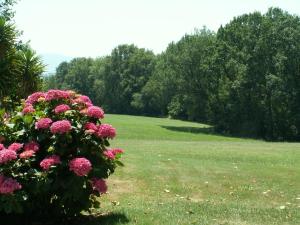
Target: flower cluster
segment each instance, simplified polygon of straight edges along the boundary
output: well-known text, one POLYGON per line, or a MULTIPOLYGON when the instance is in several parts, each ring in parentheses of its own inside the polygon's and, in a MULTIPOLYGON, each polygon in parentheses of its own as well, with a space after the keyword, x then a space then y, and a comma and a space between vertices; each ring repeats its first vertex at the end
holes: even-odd
POLYGON ((15 151, 16 152, 20 150, 23 146, 23 144, 19 143, 12 143, 8 148, 8 150, 15 151))
POLYGON ((70 95, 71 94, 67 91, 59 90, 49 90, 45 95, 45 100, 48 101, 62 99, 67 99, 70 95))
POLYGON ((90 131, 90 133, 96 133, 98 131, 98 127, 93 123, 90 122, 86 124, 85 125, 84 127, 85 129, 90 131))
POLYGON ((116 130, 111 125, 107 124, 96 125, 93 123, 87 123, 84 127, 88 133, 90 133, 94 134, 98 137, 103 138, 108 138, 113 139, 116 135, 116 130))
POLYGON ((99 119, 103 119, 104 117, 104 111, 99 107, 95 106, 91 106, 89 107, 88 107, 86 111, 86 115, 89 115, 87 116, 95 118, 99 119))
POLYGON ((0 153, 0 164, 4 164, 13 160, 17 159, 17 153, 15 151, 7 149, 3 149, 5 150, 1 150, 0 153))
POLYGON ((35 112, 35 110, 32 105, 26 105, 22 111, 23 114, 27 114, 35 112))
POLYGON ((49 118, 42 118, 38 120, 35 124, 35 128, 38 129, 45 129, 49 128, 52 122, 53 121, 49 118))
POLYGON ((41 168, 43 168, 43 170, 49 170, 51 166, 53 166, 57 164, 60 164, 61 162, 60 157, 56 155, 51 155, 53 156, 50 156, 42 160, 40 163, 41 168))
POLYGON ((91 162, 85 158, 81 157, 83 158, 76 158, 70 161, 69 165, 70 171, 72 171, 78 176, 84 176, 88 174, 91 171, 92 167, 91 162))
POLYGON ((39 99, 44 99, 45 97, 45 93, 41 92, 37 92, 35 93, 34 93, 27 98, 25 102, 26 102, 27 106, 31 106, 30 105, 35 103, 39 101, 39 99))
POLYGON ((11 194, 15 191, 21 189, 22 187, 17 181, 11 178, 8 178, 2 175, 0 175, 0 194, 11 194))
POLYGON ((63 113, 71 109, 70 108, 69 106, 65 104, 61 104, 61 105, 56 106, 54 110, 55 113, 58 114, 63 113))
POLYGON ((102 123, 105 114, 102 108, 95 106, 88 96, 78 94, 73 91, 57 90, 50 90, 46 92, 35 92, 27 98, 17 112, 9 116, 5 125, 8 133, 0 138, 0 202, 3 195, 12 197, 12 204, 16 202, 13 198, 18 197, 24 202, 33 200, 42 202, 36 203, 31 202, 24 204, 23 210, 26 211, 26 206, 44 205, 49 207, 54 199, 59 202, 61 208, 55 211, 66 214, 74 212, 74 208, 78 207, 77 214, 83 210, 82 206, 94 207, 90 195, 100 195, 107 192, 106 180, 114 171, 117 166, 123 164, 119 161, 124 150, 117 148, 109 148, 109 140, 116 137, 116 129, 109 124, 102 123), (29 186, 31 182, 42 189, 37 192, 29 186), (65 197, 67 190, 69 198, 65 197))
POLYGON ((26 145, 19 143, 13 143, 6 148, 5 147, 3 144, 0 144, 0 164, 5 164, 18 158, 18 156, 17 152, 19 152, 23 147, 24 151, 19 154, 19 158, 22 159, 27 159, 33 156, 39 149, 39 145, 37 142, 33 141, 30 142, 25 144, 26 145))
POLYGON ((111 139, 115 137, 116 136, 116 132, 115 127, 114 129, 111 125, 107 124, 101 124, 98 128, 97 135, 104 138, 111 138, 111 139))
POLYGON ((69 132, 71 129, 71 123, 67 120, 60 120, 62 121, 57 121, 52 124, 50 128, 51 132, 54 134, 59 133, 57 134, 61 134, 69 132))
POLYGON ((27 159, 33 156, 34 156, 35 152, 36 151, 30 150, 26 150, 28 151, 25 151, 21 153, 20 153, 19 157, 22 159, 27 159))
POLYGON ((35 155, 36 152, 38 152, 40 147, 38 143, 34 141, 30 141, 30 142, 25 144, 24 147, 24 151, 18 155, 22 159, 26 159, 30 158, 35 155))
POLYGON ((40 147, 38 143, 34 141, 32 141, 30 142, 25 144, 24 147, 24 151, 28 151, 32 150, 32 151, 36 152, 38 151, 40 147))
POLYGON ((100 179, 95 178, 91 179, 93 189, 99 192, 100 193, 106 193, 107 191, 107 186, 105 180, 101 179, 100 179))
POLYGON ((76 103, 84 105, 87 107, 93 106, 92 102, 88 96, 82 95, 73 100, 74 103, 76 103))
POLYGON ((120 154, 122 154, 125 152, 121 149, 118 148, 114 149, 109 149, 103 152, 105 153, 102 153, 109 159, 113 159, 111 160, 115 159, 116 156, 120 154))

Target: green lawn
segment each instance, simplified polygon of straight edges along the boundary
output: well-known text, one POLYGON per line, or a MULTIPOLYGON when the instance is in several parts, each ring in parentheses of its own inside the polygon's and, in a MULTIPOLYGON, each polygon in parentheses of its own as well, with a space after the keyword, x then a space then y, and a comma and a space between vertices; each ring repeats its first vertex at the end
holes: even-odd
POLYGON ((188 224, 212 224, 245 225, 300 224, 300 143, 273 143, 255 140, 235 138, 208 134, 209 127, 205 125, 177 120, 117 115, 107 115, 105 121, 117 128, 118 136, 111 144, 125 149, 123 160, 125 167, 117 169, 116 173, 109 178, 109 194, 101 198, 102 206, 98 213, 106 215, 96 221, 87 222, 87 224, 137 224, 146 225, 161 224, 165 225, 188 224))

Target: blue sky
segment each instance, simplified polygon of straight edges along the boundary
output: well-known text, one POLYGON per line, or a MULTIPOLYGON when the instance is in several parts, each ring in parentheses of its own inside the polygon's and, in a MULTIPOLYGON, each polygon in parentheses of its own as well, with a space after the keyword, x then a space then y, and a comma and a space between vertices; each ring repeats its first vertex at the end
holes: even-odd
POLYGON ((133 43, 140 47, 150 49, 157 53, 159 53, 165 49, 170 42, 179 40, 184 34, 193 32, 194 28, 200 28, 205 25, 210 29, 216 31, 221 24, 226 24, 235 16, 250 12, 256 11, 266 12, 268 8, 272 6, 281 8, 293 14, 300 14, 300 0, 211 0, 207 1, 201 0, 20 0, 15 7, 16 15, 15 19, 18 29, 23 30, 23 34, 22 39, 25 41, 30 40, 32 46, 39 54, 44 55, 51 54, 75 57, 81 56, 90 57, 102 56, 109 54, 113 48, 120 44, 129 43, 133 43))

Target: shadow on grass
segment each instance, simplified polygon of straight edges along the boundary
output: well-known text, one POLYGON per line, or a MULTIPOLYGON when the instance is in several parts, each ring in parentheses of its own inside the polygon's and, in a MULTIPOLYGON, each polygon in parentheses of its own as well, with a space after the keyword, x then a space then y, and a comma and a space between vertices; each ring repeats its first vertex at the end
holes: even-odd
MULTIPOLYGON (((108 225, 121 224, 125 224, 129 222, 129 220, 126 215, 119 213, 107 213, 109 214, 91 215, 82 216, 75 222, 71 222, 70 225, 108 225)), ((65 224, 63 225, 68 225, 66 224, 65 224)))
POLYGON ((161 127, 168 130, 173 131, 190 133, 197 134, 204 134, 220 136, 224 137, 239 138, 243 138, 255 140, 259 140, 257 138, 245 135, 241 135, 236 134, 236 135, 216 131, 213 126, 207 127, 198 127, 180 126, 163 126, 163 125, 159 127, 161 127))
POLYGON ((30 218, 22 218, 19 216, 5 216, 0 214, 0 224, 15 225, 21 225, 19 224, 28 225, 81 225, 106 225, 125 224, 129 222, 129 220, 126 215, 125 215, 121 213, 106 213, 108 214, 86 215, 82 215, 78 217, 70 219, 65 219, 61 220, 59 219, 53 218, 53 220, 35 221, 31 221, 30 218))
POLYGON ((215 133, 213 127, 187 127, 183 126, 185 127, 169 126, 160 126, 163 128, 173 131, 185 132, 189 133, 200 134, 198 133, 207 134, 215 134, 217 135, 216 131, 215 133))

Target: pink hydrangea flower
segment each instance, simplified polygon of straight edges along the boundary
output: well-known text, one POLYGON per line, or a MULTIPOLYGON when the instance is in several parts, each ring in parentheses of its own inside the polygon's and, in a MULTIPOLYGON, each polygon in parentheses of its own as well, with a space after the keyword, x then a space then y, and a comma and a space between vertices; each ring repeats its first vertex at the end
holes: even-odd
POLYGON ((99 107, 95 106, 91 106, 87 108, 86 113, 87 116, 99 119, 103 119, 104 117, 104 111, 99 107))
POLYGON ((64 104, 62 104, 57 106, 56 106, 54 110, 55 113, 58 114, 63 113, 71 109, 68 105, 64 104))
POLYGON ((42 170, 49 170, 51 166, 58 164, 62 163, 61 162, 60 157, 56 155, 52 155, 52 156, 47 157, 40 162, 40 166, 44 169, 42 170))
POLYGON ((0 175, 0 194, 12 194, 14 191, 19 190, 23 187, 15 180, 16 179, 4 177, 3 175, 0 175))
POLYGON ((73 102, 80 104, 85 104, 87 106, 91 106, 93 105, 92 102, 89 97, 84 95, 81 95, 75 99, 74 100, 73 102))
POLYGON ((51 125, 50 130, 53 134, 59 133, 60 134, 66 133, 70 131, 72 129, 71 124, 68 120, 60 120, 55 122, 51 125))
POLYGON ((15 143, 11 144, 8 148, 8 150, 15 151, 16 152, 20 150, 23 146, 23 144, 19 143, 15 143))
POLYGON ((5 149, 1 151, 0 152, 0 164, 4 164, 10 161, 17 159, 17 155, 16 151, 5 149))
POLYGON ((36 101, 37 103, 40 98, 45 98, 45 93, 41 92, 36 92, 34 93, 28 97, 26 101, 24 101, 28 104, 34 104, 36 101))
POLYGON ((101 179, 93 178, 92 180, 91 178, 92 186, 93 190, 95 190, 99 192, 100 193, 106 193, 107 191, 107 186, 105 180, 101 179))
POLYGON ((115 137, 116 136, 116 132, 115 127, 114 129, 111 125, 107 124, 101 124, 98 128, 97 134, 99 137, 106 138, 111 138, 111 139, 115 137))
POLYGON ((4 146, 3 144, 0 144, 0 151, 6 148, 4 146))
POLYGON ((91 122, 89 122, 85 124, 84 129, 86 130, 90 130, 97 131, 98 129, 97 125, 91 122))
POLYGON ((102 153, 109 159, 115 159, 115 153, 114 155, 113 151, 109 150, 107 150, 102 153))
POLYGON ((103 153, 107 158, 112 160, 116 158, 114 157, 118 154, 121 154, 125 152, 123 150, 119 148, 114 148, 116 149, 109 149, 103 152, 103 153))
POLYGON ((46 94, 45 100, 48 101, 59 99, 65 99, 69 98, 70 94, 68 91, 56 90, 49 90, 46 94))
POLYGON ((35 128, 38 129, 45 129, 49 128, 52 122, 53 121, 49 118, 42 118, 38 120, 35 124, 35 128))
POLYGON ((92 102, 88 96, 82 95, 78 98, 80 99, 85 103, 92 103, 92 102))
POLYGON ((114 155, 121 154, 125 153, 124 152, 124 150, 119 148, 116 148, 111 150, 112 151, 114 155))
POLYGON ((91 135, 96 133, 96 131, 92 130, 85 130, 86 135, 87 134, 90 134, 91 135))
POLYGON ((35 151, 31 150, 27 150, 25 151, 21 153, 20 153, 19 157, 22 159, 27 159, 31 157, 35 154, 35 151))
POLYGON ((70 171, 72 171, 78 176, 84 176, 86 175, 91 171, 92 167, 92 166, 91 162, 87 159, 82 157, 83 158, 76 158, 72 159, 69 163, 69 167, 70 171))
POLYGON ((33 141, 30 142, 25 144, 24 147, 24 151, 28 151, 33 150, 31 151, 37 152, 39 149, 39 144, 37 142, 33 141))
POLYGON ((26 105, 22 111, 22 112, 24 115, 27 114, 35 112, 35 110, 32 105, 26 105))

